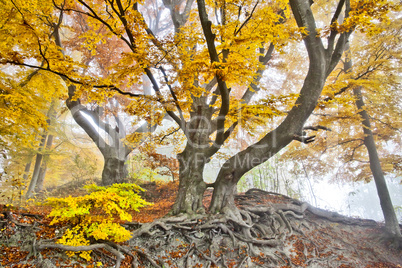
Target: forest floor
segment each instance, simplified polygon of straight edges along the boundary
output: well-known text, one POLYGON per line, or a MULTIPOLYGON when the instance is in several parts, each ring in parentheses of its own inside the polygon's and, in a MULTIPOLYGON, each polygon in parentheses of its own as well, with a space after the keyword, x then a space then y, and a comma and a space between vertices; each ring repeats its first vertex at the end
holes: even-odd
MULTIPOLYGON (((41 244, 53 242, 66 227, 58 225, 54 226, 49 225, 51 219, 46 216, 51 209, 41 206, 31 206, 26 209, 0 205, 0 267, 41 267, 45 268, 60 267, 227 267, 396 267, 402 267, 402 251, 394 247, 383 235, 383 224, 369 220, 350 218, 332 212, 321 210, 285 196, 254 189, 236 196, 236 203, 245 221, 238 221, 236 217, 217 215, 202 215, 191 217, 184 215, 173 217, 166 216, 173 204, 178 184, 172 183, 161 184, 152 182, 141 186, 147 190, 143 195, 146 200, 155 203, 150 207, 141 208, 141 212, 133 212, 134 221, 123 225, 133 233, 133 238, 127 242, 119 244, 103 242, 93 249, 90 262, 77 256, 69 257, 60 249, 39 247, 41 244)), ((207 208, 212 195, 212 191, 206 191, 203 203, 207 208)), ((84 194, 79 191, 66 191, 62 189, 63 194, 84 194)))

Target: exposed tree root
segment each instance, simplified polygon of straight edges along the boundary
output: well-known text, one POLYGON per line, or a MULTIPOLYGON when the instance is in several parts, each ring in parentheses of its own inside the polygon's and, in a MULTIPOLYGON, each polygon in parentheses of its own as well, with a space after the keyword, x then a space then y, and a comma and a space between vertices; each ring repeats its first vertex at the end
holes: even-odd
MULTIPOLYGON (((133 258, 133 263, 132 261, 133 266, 136 266, 138 261, 135 255, 130 252, 133 251, 150 262, 153 267, 162 267, 156 263, 153 258, 149 256, 145 249, 141 249, 135 248, 129 249, 117 244, 110 242, 108 242, 106 243, 120 250, 133 258)), ((160 263, 162 262, 160 261, 159 261, 160 263)))
MULTIPOLYGON (((271 206, 262 205, 256 206, 246 206, 242 209, 230 208, 223 210, 224 214, 214 215, 208 215, 195 219, 185 215, 161 219, 152 223, 142 225, 140 228, 134 231, 131 241, 134 244, 144 236, 153 237, 154 239, 161 238, 169 240, 172 233, 176 232, 185 238, 186 244, 190 247, 184 256, 183 267, 189 267, 190 259, 191 254, 197 254, 198 262, 206 262, 222 268, 226 265, 224 257, 212 257, 219 252, 219 246, 215 245, 222 242, 224 247, 237 248, 247 248, 247 253, 242 255, 241 259, 237 260, 239 268, 252 256, 256 256, 260 251, 257 247, 269 247, 274 248, 279 252, 287 237, 293 235, 293 228, 288 218, 299 220, 303 219, 303 215, 306 205, 295 205, 289 206, 277 206, 281 209, 271 206), (204 252, 210 252, 209 256, 204 252), (230 245, 227 244, 231 241, 230 245)), ((276 264, 280 262, 278 261, 273 253, 270 258, 271 262, 276 264)))
MULTIPOLYGON (((58 244, 40 238, 31 240, 31 252, 24 260, 32 259, 32 255, 41 257, 40 251, 46 248, 53 248, 65 251, 83 251, 92 250, 96 259, 105 260, 109 263, 114 262, 115 267, 151 267, 296 267, 307 266, 328 267, 338 267, 342 265, 356 267, 360 265, 361 258, 369 256, 379 256, 381 252, 359 247, 359 243, 352 242, 346 232, 354 225, 369 229, 373 222, 344 217, 338 214, 317 209, 305 203, 280 195, 275 195, 259 190, 253 190, 250 195, 245 194, 236 199, 237 207, 228 207, 219 214, 190 215, 184 214, 172 217, 161 218, 151 223, 126 223, 125 227, 132 230, 132 237, 128 243, 123 245, 109 242, 101 242, 92 245, 75 247, 58 244), (264 199, 271 199, 273 202, 264 202, 264 199), (343 228, 340 232, 339 227, 343 228)), ((12 215, 6 215, 5 220, 23 231, 32 230, 35 225, 24 226, 18 222, 16 217, 12 215)), ((378 258, 371 261, 378 262, 378 258)))
POLYGON ((59 249, 65 251, 71 251, 75 252, 84 251, 88 251, 98 249, 104 249, 113 254, 116 256, 116 262, 115 266, 116 268, 120 267, 121 263, 121 262, 125 257, 123 254, 114 248, 105 243, 94 244, 85 246, 72 246, 50 243, 52 244, 46 243, 42 243, 44 244, 38 244, 35 248, 39 251, 49 248, 54 248, 59 249))
POLYGON ((6 220, 7 218, 8 220, 16 225, 23 227, 33 227, 33 225, 31 224, 23 223, 19 222, 16 220, 14 218, 11 212, 7 211, 5 212, 1 212, 6 216, 6 220))
MULTIPOLYGON (((261 190, 252 190, 250 197, 246 194, 238 198, 238 208, 225 208, 220 215, 206 215, 193 218, 189 215, 183 215, 162 219, 150 224, 145 224, 133 232, 133 237, 130 242, 131 245, 141 245, 156 244, 161 247, 167 244, 186 249, 176 261, 174 265, 181 267, 194 267, 198 262, 205 267, 211 265, 222 267, 241 267, 250 266, 251 260, 255 263, 251 266, 272 267, 284 266, 291 267, 297 267, 301 265, 311 265, 336 266, 351 263, 342 259, 342 254, 338 255, 333 252, 343 252, 343 247, 352 253, 356 250, 356 247, 338 238, 322 233, 315 235, 320 226, 312 227, 308 218, 314 216, 333 222, 350 225, 373 226, 373 222, 345 217, 335 213, 315 208, 307 203, 298 201, 282 195, 274 195, 284 201, 257 205, 252 199, 263 200, 262 196, 273 195, 261 190), (340 242, 340 247, 330 247, 328 240, 340 242), (235 249, 238 253, 228 254, 228 249, 235 249), (152 237, 153 243, 144 240, 144 237, 152 237), (294 248, 293 253, 289 254, 289 248, 294 248), (323 234, 326 238, 320 238, 323 234), (226 250, 225 255, 221 253, 226 250), (261 260, 256 262, 256 258, 261 260)), ((164 252, 153 250, 149 254, 155 256, 164 252)), ((168 252, 165 257, 175 257, 176 252, 168 252)))

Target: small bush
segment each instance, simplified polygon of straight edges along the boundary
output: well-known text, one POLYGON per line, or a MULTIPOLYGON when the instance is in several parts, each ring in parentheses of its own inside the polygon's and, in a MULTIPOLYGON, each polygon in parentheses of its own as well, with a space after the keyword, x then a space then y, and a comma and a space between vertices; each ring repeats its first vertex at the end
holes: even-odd
MULTIPOLYGON (((130 211, 137 211, 141 208, 152 204, 142 199, 138 194, 140 191, 144 191, 142 188, 134 184, 122 183, 124 184, 115 184, 108 187, 104 187, 93 185, 83 187, 88 191, 87 195, 77 197, 55 198, 48 198, 45 202, 46 205, 50 205, 53 209, 48 217, 54 217, 50 224, 62 223, 71 225, 71 228, 67 229, 58 243, 73 246, 80 246, 87 245, 97 240, 107 240, 115 242, 123 242, 128 240, 131 236, 130 232, 120 225, 118 222, 131 221, 132 217, 130 211)), ((76 252, 79 256, 90 261, 90 251, 84 252, 76 252)), ((67 252, 67 256, 73 256, 75 252, 67 252)))

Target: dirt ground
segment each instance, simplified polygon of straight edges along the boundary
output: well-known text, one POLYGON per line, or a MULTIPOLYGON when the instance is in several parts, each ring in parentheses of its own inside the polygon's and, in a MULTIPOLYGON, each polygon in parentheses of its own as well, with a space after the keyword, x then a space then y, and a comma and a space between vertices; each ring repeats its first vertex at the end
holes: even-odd
MULTIPOLYGON (((133 238, 126 243, 116 244, 108 244, 104 241, 96 241, 95 245, 104 245, 93 249, 90 262, 76 256, 68 257, 63 250, 52 248, 42 249, 40 245, 51 243, 65 230, 66 226, 49 226, 50 219, 46 217, 50 208, 35 206, 20 208, 0 206, 0 267, 117 267, 214 267, 402 267, 402 250, 394 248, 391 241, 385 238, 382 224, 369 220, 350 218, 309 206, 302 202, 284 196, 258 190, 251 190, 236 196, 236 202, 244 221, 229 215, 209 215, 164 217, 169 211, 174 201, 177 184, 148 183, 141 186, 148 190, 142 195, 147 201, 154 202, 153 206, 144 208, 139 212, 133 213, 134 222, 123 225, 132 232, 133 238)), ((204 203, 207 208, 212 192, 207 190, 204 197, 204 203)))

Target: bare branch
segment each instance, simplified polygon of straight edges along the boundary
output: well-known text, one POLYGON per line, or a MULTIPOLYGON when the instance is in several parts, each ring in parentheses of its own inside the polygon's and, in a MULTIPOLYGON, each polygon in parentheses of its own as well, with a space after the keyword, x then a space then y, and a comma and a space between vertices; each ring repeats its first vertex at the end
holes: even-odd
POLYGON ((332 53, 334 46, 334 44, 335 38, 338 33, 333 27, 334 23, 339 19, 339 16, 341 12, 345 2, 345 0, 339 0, 337 8, 331 20, 331 26, 330 24, 331 30, 331 32, 329 37, 328 38, 328 45, 327 49, 328 53, 332 53))
POLYGON ((332 131, 330 128, 324 126, 318 125, 316 126, 309 126, 303 127, 303 130, 310 130, 317 131, 321 129, 321 130, 332 131))
POLYGON ((181 129, 182 128, 178 128, 168 134, 164 135, 159 142, 161 144, 165 138, 175 133, 181 129))
MULTIPOLYGON (((328 45, 327 56, 329 58, 329 62, 326 73, 327 76, 333 71, 342 56, 349 38, 354 29, 350 29, 349 31, 342 33, 338 39, 335 49, 332 52, 333 46, 333 44, 329 46, 328 45)), ((345 18, 349 17, 350 7, 350 0, 345 0, 346 5, 345 10, 345 18)), ((342 3, 343 0, 341 0, 342 3)))
POLYGON ((294 135, 292 139, 303 143, 306 144, 313 142, 315 139, 316 135, 310 136, 306 136, 294 135))
POLYGON ((258 6, 259 2, 259 0, 257 0, 257 1, 252 10, 250 14, 247 18, 239 28, 238 30, 235 30, 234 35, 235 37, 249 21, 252 17, 257 6, 258 6))
POLYGON ((184 128, 183 131, 186 132, 186 125, 182 110, 179 104, 179 102, 176 95, 171 86, 168 80, 168 78, 165 71, 162 66, 159 68, 163 75, 166 83, 173 98, 175 102, 175 104, 178 110, 180 117, 180 119, 183 123, 184 128))

